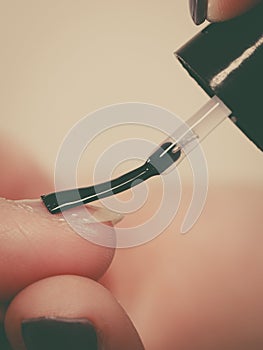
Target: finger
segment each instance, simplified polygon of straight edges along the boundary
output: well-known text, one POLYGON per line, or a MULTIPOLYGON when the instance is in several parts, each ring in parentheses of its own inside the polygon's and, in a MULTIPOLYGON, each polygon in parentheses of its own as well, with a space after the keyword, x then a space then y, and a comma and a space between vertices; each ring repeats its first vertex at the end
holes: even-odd
POLYGON ((37 162, 33 160, 31 156, 21 146, 11 142, 8 138, 1 135, 0 142, 1 177, 0 186, 0 196, 11 199, 32 198, 38 197, 41 193, 52 191, 52 185, 50 180, 46 174, 43 171, 37 162))
POLYGON ((221 21, 229 19, 239 15, 245 12, 258 3, 262 1, 260 0, 209 0, 208 3, 208 14, 207 16, 210 21, 221 21))
POLYGON ((75 276, 57 276, 40 281, 28 287, 16 296, 7 311, 5 325, 8 339, 15 350, 24 350, 24 341, 27 345, 28 350, 57 349, 94 349, 97 341, 99 349, 112 350, 142 350, 143 346, 136 330, 128 316, 110 292, 98 283, 86 278, 75 276), (21 330, 21 321, 24 321, 22 326, 23 336, 21 330))
MULTIPOLYGON (((20 201, 16 202, 0 199, 0 302, 9 300, 20 290, 32 283, 45 277, 62 274, 75 274, 97 279, 106 271, 114 255, 114 249, 100 245, 94 244, 75 233, 60 215, 51 215, 40 201, 32 201, 29 206, 20 201)), ((88 237, 102 237, 102 244, 105 238, 105 244, 112 243, 113 247, 115 237, 113 228, 102 223, 114 223, 119 216, 105 209, 92 207, 93 218, 89 219, 78 217, 77 211, 73 210, 74 222, 88 237), (101 221, 91 223, 86 221, 91 219, 101 221)))

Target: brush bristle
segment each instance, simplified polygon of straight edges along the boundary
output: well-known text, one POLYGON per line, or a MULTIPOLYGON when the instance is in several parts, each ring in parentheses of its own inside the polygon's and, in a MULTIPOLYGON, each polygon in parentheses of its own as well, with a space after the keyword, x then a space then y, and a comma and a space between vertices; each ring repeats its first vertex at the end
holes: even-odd
POLYGON ((42 195, 41 198, 44 204, 48 210, 51 214, 55 214, 60 212, 60 209, 54 209, 59 206, 57 201, 56 194, 54 193, 52 193, 47 195, 42 195))

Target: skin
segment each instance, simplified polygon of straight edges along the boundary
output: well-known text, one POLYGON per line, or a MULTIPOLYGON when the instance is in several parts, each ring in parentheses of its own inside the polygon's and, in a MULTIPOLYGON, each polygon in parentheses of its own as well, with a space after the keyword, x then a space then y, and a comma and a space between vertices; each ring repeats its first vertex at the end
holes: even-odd
MULTIPOLYGON (((103 336, 103 346, 107 349, 142 349, 141 341, 135 328, 124 310, 109 291, 100 284, 96 282, 108 268, 112 261, 114 254, 114 249, 93 244, 77 235, 65 224, 51 216, 44 208, 35 208, 32 213, 14 201, 2 199, 0 201, 0 235, 1 239, 0 252, 0 328, 5 327, 6 336, 14 349, 25 349, 21 335, 20 326, 23 319, 45 316, 88 318, 96 327, 103 336), (52 298, 49 296, 52 289, 52 298), (111 326, 106 326, 108 322, 111 326), (95 298, 98 302, 94 303, 95 298)), ((7 172, 2 175, 7 180, 0 184, 0 193, 4 193, 7 198, 20 198, 19 187, 13 186, 21 173, 24 187, 30 186, 31 174, 39 167, 24 153, 23 164, 15 163, 17 146, 12 146, 6 141, 2 141, 1 150, 8 150, 8 154, 2 157, 3 170, 13 161, 16 166, 13 173, 7 172), (9 180, 9 186, 5 185, 9 180)), ((40 191, 51 191, 50 181, 43 174, 41 183, 33 183, 34 191, 31 187, 32 194, 40 191)), ((92 229, 99 233, 103 228, 101 224, 92 224, 92 229)), ((109 227, 108 235, 114 235, 113 228, 109 227)), ((0 338, 1 349, 4 341, 0 338)), ((21 186, 23 196, 25 191, 21 186)))
POLYGON ((260 0, 209 0, 208 5, 208 19, 211 21, 221 21, 229 19, 239 15, 245 12, 252 7, 258 3, 262 1, 260 0))
MULTIPOLYGON (((263 259, 262 250, 263 240, 261 227, 262 189, 254 188, 223 188, 210 189, 204 212, 190 233, 184 237, 178 233, 192 192, 183 188, 183 200, 179 212, 165 233, 148 243, 134 248, 115 250, 95 245, 84 240, 50 216, 39 212, 31 213, 22 208, 18 209, 13 202, 1 200, 0 221, 1 244, 0 249, 0 318, 13 349, 25 349, 20 330, 21 320, 46 316, 88 318, 96 327, 106 349, 143 349, 142 341, 146 349, 156 350, 161 349, 217 350, 222 349, 261 349, 263 344, 262 330, 263 318, 263 305, 261 296, 263 292, 263 259), (57 249, 56 240, 61 248, 59 255, 57 249)), ((120 225, 131 227, 141 222, 143 218, 135 213, 127 217, 120 225)), ((143 217, 153 215, 156 210, 155 202, 151 200, 144 210, 143 217)), ((157 199, 161 194, 161 187, 153 181, 150 185, 150 191, 157 199)), ((16 173, 8 177, 15 182, 16 173)), ((99 223, 96 230, 100 230, 99 223)))
MULTIPOLYGON (((30 213, 13 202, 0 200, 0 327, 5 328, 6 336, 14 350, 25 350, 20 329, 22 319, 53 316, 59 317, 88 318, 99 331, 101 344, 106 350, 131 349, 139 350, 144 348, 152 350, 165 349, 210 350, 261 349, 263 345, 263 305, 262 301, 263 285, 263 257, 262 253, 263 239, 261 229, 262 188, 230 188, 210 189, 204 212, 190 233, 184 237, 179 234, 180 224, 190 199, 191 191, 184 190, 183 203, 178 214, 164 234, 146 244, 132 249, 118 250, 97 246, 81 238, 68 228, 53 220, 50 215, 45 216, 38 212, 30 213)), ((1 138, 0 156, 2 168, 0 188, 0 196, 11 199, 33 198, 53 190, 51 182, 32 159, 16 145, 12 147, 9 141, 1 138)), ((246 0, 220 1, 210 0, 208 15, 210 20, 225 20, 244 11, 256 2, 246 0)), ((118 225, 133 226, 143 220, 139 215, 131 215, 118 225)), ((150 192, 159 198, 161 188, 154 181, 150 186, 150 192)), ((143 215, 150 216, 156 209, 152 200, 143 215)), ((97 223, 95 230, 100 231, 101 227, 97 223)))

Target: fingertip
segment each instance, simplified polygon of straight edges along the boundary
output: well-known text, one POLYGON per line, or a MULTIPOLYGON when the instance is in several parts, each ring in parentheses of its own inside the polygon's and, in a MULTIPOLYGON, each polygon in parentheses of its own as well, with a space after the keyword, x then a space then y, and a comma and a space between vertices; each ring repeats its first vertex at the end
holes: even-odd
MULTIPOLYGON (((82 277, 69 275, 52 277, 39 281, 27 287, 14 298, 7 311, 5 322, 6 333, 11 344, 15 350, 25 349, 22 331, 22 323, 25 325, 24 330, 28 331, 26 335, 26 342, 39 342, 37 335, 30 332, 36 328, 39 333, 44 326, 46 330, 51 331, 50 326, 55 326, 67 328, 68 332, 72 332, 79 325, 79 333, 87 340, 87 333, 84 332, 88 324, 92 325, 97 335, 98 342, 103 349, 125 350, 143 350, 143 346, 139 336, 132 322, 124 310, 109 291, 104 287, 98 283, 90 279, 82 277)), ((49 349, 54 349, 55 342, 62 345, 63 341, 57 338, 57 333, 54 329, 49 349)), ((94 332, 92 332, 92 337, 94 341, 94 332)), ((36 347, 38 350, 43 348, 36 347)))
MULTIPOLYGON (((63 274, 74 274, 91 278, 96 279, 100 278, 108 268, 113 258, 115 251, 113 247, 105 246, 92 243, 88 239, 84 239, 79 235, 73 231, 66 221, 60 221, 60 217, 55 217, 47 212, 39 200, 39 206, 33 210, 31 206, 17 202, 0 199, 0 234, 1 238, 0 253, 0 279, 1 283, 0 294, 0 301, 4 302, 10 300, 15 294, 28 285, 46 277, 63 274)), ((85 223, 86 229, 96 236, 107 236, 108 241, 112 236, 112 241, 116 240, 113 228, 100 223, 85 223)))
POLYGON ((209 21, 215 22, 227 20, 239 15, 240 15, 248 10, 252 7, 262 1, 260 0, 231 0, 233 1, 225 0, 209 0, 208 5, 207 17, 209 21))

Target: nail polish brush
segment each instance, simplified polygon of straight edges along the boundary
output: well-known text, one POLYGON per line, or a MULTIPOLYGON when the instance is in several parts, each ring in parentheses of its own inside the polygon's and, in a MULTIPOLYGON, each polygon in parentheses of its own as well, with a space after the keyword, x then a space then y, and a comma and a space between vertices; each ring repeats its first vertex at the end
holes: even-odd
POLYGON ((175 53, 179 61, 188 72, 207 93, 211 98, 202 108, 183 125, 179 128, 155 150, 141 166, 117 178, 107 182, 83 188, 67 190, 40 196, 50 213, 55 214, 65 210, 122 192, 154 176, 162 174, 172 168, 173 163, 177 165, 188 154, 212 131, 224 120, 229 117, 259 149, 263 151, 263 118, 262 105, 263 91, 262 87, 263 77, 263 3, 248 13, 235 19, 222 23, 210 24, 175 53))

